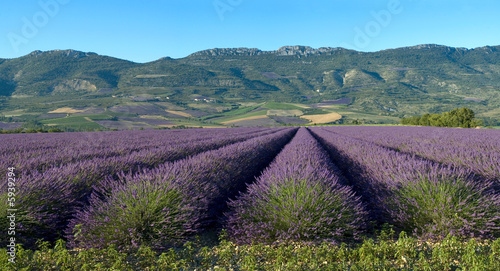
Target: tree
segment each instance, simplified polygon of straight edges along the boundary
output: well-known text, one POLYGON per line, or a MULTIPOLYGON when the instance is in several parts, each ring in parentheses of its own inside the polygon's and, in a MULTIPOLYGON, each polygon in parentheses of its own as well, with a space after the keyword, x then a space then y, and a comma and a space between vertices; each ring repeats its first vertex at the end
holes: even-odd
POLYGON ((475 119, 475 113, 471 109, 463 107, 465 108, 458 108, 454 109, 449 112, 445 112, 441 114, 425 114, 421 117, 417 116, 406 118, 401 119, 401 124, 408 125, 432 126, 439 127, 454 127, 471 128, 483 125, 483 123, 481 120, 475 119))
POLYGON ((421 117, 419 121, 419 125, 424 126, 430 126, 430 117, 431 115, 427 113, 428 114, 425 114, 421 117))
POLYGON ((438 114, 431 114, 430 118, 429 119, 429 126, 440 127, 445 127, 445 123, 444 123, 442 115, 438 114))

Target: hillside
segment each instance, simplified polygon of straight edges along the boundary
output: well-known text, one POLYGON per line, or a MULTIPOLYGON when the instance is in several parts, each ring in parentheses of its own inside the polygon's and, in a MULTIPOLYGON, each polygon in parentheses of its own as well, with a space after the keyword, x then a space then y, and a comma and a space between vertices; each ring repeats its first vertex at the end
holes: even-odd
POLYGON ((274 51, 263 51, 254 48, 214 49, 197 52, 181 59, 164 58, 148 63, 140 64, 101 55, 70 50, 38 51, 16 59, 0 59, 0 116, 4 115, 3 122, 17 122, 36 121, 47 125, 85 129, 107 128, 130 129, 177 126, 198 126, 302 124, 312 120, 300 116, 338 113, 342 118, 335 122, 396 123, 399 118, 426 113, 438 113, 465 106, 472 109, 489 124, 498 125, 500 118, 500 46, 488 46, 474 49, 456 48, 438 45, 421 45, 369 53, 337 48, 313 48, 305 46, 286 46, 274 51))

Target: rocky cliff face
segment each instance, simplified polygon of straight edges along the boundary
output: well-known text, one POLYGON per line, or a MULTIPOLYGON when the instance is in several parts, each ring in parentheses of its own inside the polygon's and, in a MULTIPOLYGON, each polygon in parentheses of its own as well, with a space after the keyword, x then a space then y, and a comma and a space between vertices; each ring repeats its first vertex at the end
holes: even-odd
POLYGON ((96 53, 88 52, 84 52, 73 50, 60 50, 42 51, 39 50, 31 52, 28 56, 30 56, 37 57, 45 55, 61 56, 68 57, 72 57, 77 59, 90 56, 93 55, 97 55, 96 53))
MULTIPOLYGON (((339 47, 322 47, 317 49, 307 46, 283 46, 276 50, 270 51, 264 51, 254 48, 217 48, 200 51, 192 54, 187 57, 212 56, 248 56, 267 55, 288 56, 300 56, 323 55, 331 55, 338 52, 354 52, 359 54, 363 53, 339 47)), ((412 50, 416 51, 435 50, 443 50, 447 52, 460 52, 477 51, 494 52, 498 51, 499 46, 487 46, 478 48, 470 49, 458 47, 457 48, 434 44, 423 44, 421 45, 399 48, 395 50, 412 50)), ((382 50, 381 52, 387 51, 388 52, 395 49, 382 50)))
POLYGON ((324 47, 317 49, 307 46, 284 46, 275 51, 269 52, 278 55, 284 56, 297 55, 303 56, 316 55, 328 55, 338 51, 345 50, 347 49, 340 48, 324 47))
POLYGON ((321 55, 330 55, 337 51, 346 50, 348 49, 340 48, 324 47, 317 49, 307 46, 283 46, 277 50, 271 51, 262 51, 258 49, 254 48, 217 48, 206 50, 200 51, 192 54, 188 57, 207 56, 250 56, 265 55, 290 56, 298 56, 321 55))
POLYGON ((213 48, 215 49, 210 49, 197 52, 190 55, 190 57, 201 56, 254 56, 258 55, 267 54, 267 52, 254 48, 213 48))
POLYGON ((72 79, 74 80, 68 80, 54 85, 52 93, 53 94, 70 92, 79 91, 85 91, 92 92, 97 91, 97 87, 93 84, 86 80, 76 79, 72 79))

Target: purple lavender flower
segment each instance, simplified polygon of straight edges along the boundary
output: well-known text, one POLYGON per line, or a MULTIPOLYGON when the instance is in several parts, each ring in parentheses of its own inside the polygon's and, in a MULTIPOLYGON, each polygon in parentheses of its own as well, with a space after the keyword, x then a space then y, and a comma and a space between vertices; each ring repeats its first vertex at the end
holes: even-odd
POLYGON ((363 231, 366 215, 362 205, 350 188, 345 185, 336 168, 330 161, 326 153, 306 129, 302 128, 295 137, 282 151, 258 179, 256 183, 249 186, 247 192, 230 202, 231 211, 226 214, 228 222, 228 232, 236 242, 241 243, 263 242, 268 243, 293 242, 297 241, 312 242, 319 242, 326 241, 333 242, 356 236, 363 231))

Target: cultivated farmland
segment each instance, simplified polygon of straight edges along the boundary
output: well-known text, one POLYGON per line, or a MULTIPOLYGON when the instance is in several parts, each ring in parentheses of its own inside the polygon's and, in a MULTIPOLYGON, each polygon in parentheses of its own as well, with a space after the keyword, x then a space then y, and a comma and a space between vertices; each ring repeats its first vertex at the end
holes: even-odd
MULTIPOLYGON (((500 131, 425 127, 344 127, 231 128, 97 132, 49 134, 10 134, 0 136, 0 171, 3 177, 13 173, 16 177, 14 193, 6 183, 0 187, 0 197, 4 203, 15 201, 12 205, 0 204, 0 236, 8 236, 10 208, 17 210, 15 223, 16 243, 26 248, 36 248, 40 240, 54 242, 64 239, 69 249, 76 251, 94 249, 108 250, 110 246, 121 253, 149 248, 159 252, 168 251, 182 258, 179 249, 201 236, 216 242, 213 252, 203 255, 222 259, 221 249, 239 247, 252 250, 254 246, 265 246, 258 253, 274 248, 309 246, 331 252, 342 246, 366 245, 366 240, 382 234, 384 238, 401 232, 399 242, 415 242, 411 247, 432 254, 434 247, 446 242, 474 242, 485 258, 481 261, 489 267, 500 266, 498 261, 500 226, 500 131), (221 243, 209 238, 211 234, 221 234, 221 243)), ((359 255, 347 263, 340 260, 343 256, 329 254, 316 268, 347 268, 365 260, 359 255)), ((427 255, 406 256, 404 263, 392 255, 384 258, 388 266, 413 263, 417 269, 424 266, 420 258, 427 255)), ((246 266, 245 256, 233 251, 240 258, 223 264, 229 268, 246 266)), ((185 264, 187 269, 212 265, 194 260, 185 264)), ((256 261, 257 269, 272 269, 273 263, 256 261)), ((10 243, 6 237, 0 240, 3 249, 10 243)), ((200 257, 204 247, 199 252, 191 251, 190 257, 200 257)), ((453 264, 460 266, 469 260, 453 264)))

